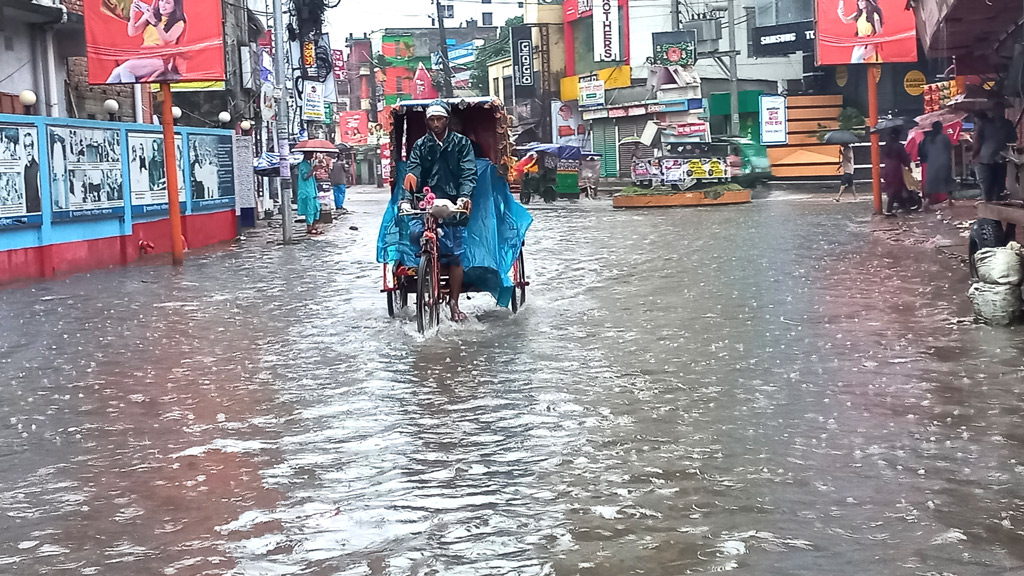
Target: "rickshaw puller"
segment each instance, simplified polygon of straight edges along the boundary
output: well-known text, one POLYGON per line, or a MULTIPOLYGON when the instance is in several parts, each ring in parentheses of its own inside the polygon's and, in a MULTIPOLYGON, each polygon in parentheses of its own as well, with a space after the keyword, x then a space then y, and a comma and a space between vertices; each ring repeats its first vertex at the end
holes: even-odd
MULTIPOLYGON (((448 129, 449 109, 443 101, 435 101, 426 110, 428 133, 415 142, 409 155, 402 199, 399 208, 400 212, 410 212, 414 201, 413 193, 428 185, 436 198, 454 202, 458 210, 471 211, 471 196, 477 185, 477 174, 472 145, 468 138, 448 129)), ((462 253, 467 217, 462 217, 453 222, 440 223, 441 236, 438 243, 440 264, 448 267, 451 315, 453 321, 464 321, 466 317, 459 307, 463 278, 462 253)), ((417 219, 409 223, 412 240, 418 244, 424 230, 422 221, 417 219)))

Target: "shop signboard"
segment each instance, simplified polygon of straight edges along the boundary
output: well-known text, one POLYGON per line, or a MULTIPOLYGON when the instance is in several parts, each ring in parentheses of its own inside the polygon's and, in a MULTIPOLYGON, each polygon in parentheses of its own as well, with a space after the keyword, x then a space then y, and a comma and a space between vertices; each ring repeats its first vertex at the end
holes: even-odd
POLYGON ((620 51, 619 10, 618 0, 595 0, 593 7, 593 35, 594 45, 593 50, 595 62, 613 62, 621 60, 620 51))
POLYGON ((390 141, 385 141, 381 143, 380 151, 382 180, 385 185, 390 185, 391 181, 391 146, 390 141))
POLYGON ((598 110, 593 110, 583 111, 582 114, 583 120, 588 121, 590 120, 608 118, 608 109, 600 109, 598 110))
POLYGON ((648 112, 646 106, 635 106, 627 108, 627 116, 639 116, 644 115, 648 112))
POLYGON ((809 20, 800 22, 795 22, 770 26, 755 27, 753 33, 753 40, 751 46, 751 55, 756 58, 769 57, 781 57, 800 52, 807 53, 813 52, 815 36, 814 21, 809 20))
POLYGON ((39 143, 37 127, 32 126, 5 124, 0 124, 0 228, 27 226, 38 226, 42 224, 40 184, 39 143))
POLYGON ((872 2, 835 0, 815 0, 816 15, 815 22, 816 59, 819 66, 870 63, 917 62, 916 16, 907 0, 876 0, 872 2))
MULTIPOLYGON (((168 199, 163 138, 161 134, 150 132, 132 132, 128 134, 129 185, 132 213, 141 215, 154 214, 166 214, 168 210, 168 199)), ((185 203, 185 181, 182 169, 184 152, 181 135, 175 135, 176 156, 179 202, 185 203)))
POLYGON ((344 51, 339 49, 332 49, 331 52, 333 65, 335 76, 338 80, 347 80, 347 73, 346 64, 344 56, 344 51))
POLYGON ((687 136, 704 133, 706 130, 706 125, 702 122, 698 122, 696 123, 685 123, 676 125, 676 135, 687 136))
POLYGON ((608 118, 619 118, 627 116, 627 108, 615 108, 608 111, 608 118))
POLYGON ((759 101, 759 116, 761 139, 762 145, 783 145, 788 143, 787 108, 786 96, 761 94, 759 101))
POLYGON ((121 156, 121 135, 119 130, 61 127, 48 127, 48 147, 52 169, 50 186, 53 220, 117 217, 124 214, 124 195, 121 156))
POLYGON ((697 60, 697 31, 692 29, 667 32, 656 32, 652 34, 654 63, 663 66, 693 66, 697 60))
POLYGON ((513 80, 516 99, 527 98, 533 98, 536 92, 536 76, 534 68, 533 53, 532 30, 529 26, 516 26, 511 29, 510 39, 513 68, 513 80))
POLYGON ((89 84, 130 84, 142 82, 196 82, 225 80, 225 66, 221 0, 205 0, 201 2, 168 2, 164 0, 84 0, 82 7, 85 24, 89 84))
POLYGON ((605 105, 605 82, 597 78, 585 80, 581 77, 578 86, 578 103, 580 108, 597 107, 605 105))
POLYGON ((234 173, 234 145, 231 135, 204 135, 189 135, 188 139, 193 211, 220 208, 234 205, 235 198, 234 173))

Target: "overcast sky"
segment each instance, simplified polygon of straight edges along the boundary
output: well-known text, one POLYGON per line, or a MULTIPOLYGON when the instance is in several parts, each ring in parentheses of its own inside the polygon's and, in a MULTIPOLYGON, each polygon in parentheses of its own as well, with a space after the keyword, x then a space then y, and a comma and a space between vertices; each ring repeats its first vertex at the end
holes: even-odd
POLYGON ((340 6, 328 11, 324 31, 330 34, 332 47, 336 49, 344 48, 344 39, 350 34, 357 36, 387 27, 429 26, 428 15, 435 9, 430 0, 345 0, 340 6))

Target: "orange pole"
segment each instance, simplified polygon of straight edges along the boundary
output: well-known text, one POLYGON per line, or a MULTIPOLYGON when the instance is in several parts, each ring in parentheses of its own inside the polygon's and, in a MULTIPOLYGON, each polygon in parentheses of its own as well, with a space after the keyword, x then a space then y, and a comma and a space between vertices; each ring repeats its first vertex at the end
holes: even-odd
MULTIPOLYGON (((882 214, 882 209, 880 155, 880 136, 877 132, 871 134, 872 189, 874 202, 874 214, 882 214)), ((878 100, 877 85, 881 71, 879 64, 869 64, 867 71, 867 81, 869 116, 869 128, 873 129, 878 122, 878 100)))
POLYGON ((160 87, 163 98, 161 120, 163 131, 165 166, 168 198, 169 214, 171 229, 172 263, 177 266, 184 265, 184 250, 182 233, 181 212, 178 195, 179 184, 176 166, 177 166, 174 135, 174 120, 172 110, 172 97, 169 83, 161 83, 160 87))

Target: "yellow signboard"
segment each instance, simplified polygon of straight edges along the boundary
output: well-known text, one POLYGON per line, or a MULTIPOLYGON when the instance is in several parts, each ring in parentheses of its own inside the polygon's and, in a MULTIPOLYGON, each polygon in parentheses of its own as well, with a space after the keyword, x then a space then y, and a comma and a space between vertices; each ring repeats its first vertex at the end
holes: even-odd
MULTIPOLYGON (((631 85, 631 67, 627 65, 618 67, 601 69, 594 73, 598 79, 605 83, 605 89, 628 87, 631 85)), ((560 96, 562 101, 578 100, 579 75, 575 75, 562 78, 560 82, 560 96)))
POLYGON ((907 93, 913 96, 919 96, 923 94, 926 81, 926 77, 922 72, 915 70, 911 70, 905 75, 904 82, 904 88, 907 93))

